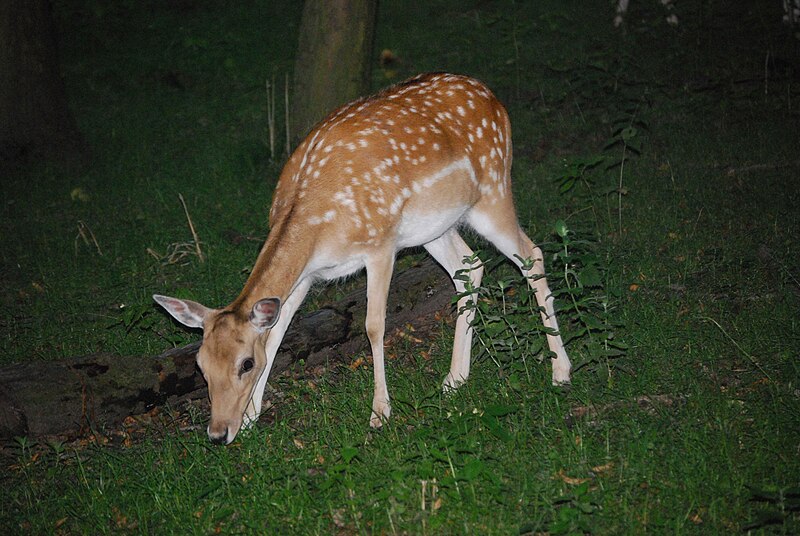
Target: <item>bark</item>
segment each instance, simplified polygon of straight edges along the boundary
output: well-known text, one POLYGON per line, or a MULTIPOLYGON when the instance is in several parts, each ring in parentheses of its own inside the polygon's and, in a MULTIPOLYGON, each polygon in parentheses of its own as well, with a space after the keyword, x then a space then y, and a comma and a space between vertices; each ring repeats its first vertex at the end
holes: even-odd
POLYGON ((292 137, 296 141, 304 137, 315 124, 336 108, 367 93, 370 88, 372 46, 377 9, 377 0, 334 0, 330 1, 306 0, 302 16, 298 48, 294 71, 294 95, 291 108, 291 121, 292 137))
MULTIPOLYGON (((34 437, 51 435, 74 436, 119 425, 127 416, 143 413, 159 405, 179 406, 183 401, 207 396, 206 386, 194 363, 199 342, 154 356, 123 357, 105 353, 55 362, 36 362, 16 364, 0 369, 0 440, 8 440, 16 436, 34 437)), ((273 378, 303 358, 307 367, 348 359, 368 346, 364 328, 366 289, 361 287, 334 303, 295 319, 285 337, 272 371, 273 378)), ((454 293, 451 281, 440 267, 427 259, 421 263, 396 274, 391 285, 386 333, 388 337, 395 330, 410 324, 419 329, 430 323, 438 323, 439 314, 451 312, 454 293)))
POLYGON ((8 0, 0 3, 0 164, 27 160, 40 155, 59 158, 81 158, 84 152, 84 145, 68 107, 65 86, 59 72, 59 58, 55 27, 50 2, 46 0, 8 0))

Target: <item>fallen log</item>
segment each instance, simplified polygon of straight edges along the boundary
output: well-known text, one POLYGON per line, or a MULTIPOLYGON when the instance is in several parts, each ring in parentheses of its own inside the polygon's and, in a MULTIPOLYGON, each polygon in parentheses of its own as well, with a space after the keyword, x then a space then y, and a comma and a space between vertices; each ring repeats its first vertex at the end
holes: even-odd
MULTIPOLYGON (((19 436, 36 437, 54 435, 76 437, 91 431, 118 426, 127 416, 140 414, 167 403, 175 408, 183 401, 207 396, 205 383, 194 362, 200 342, 167 351, 158 356, 121 356, 104 353, 51 362, 41 361, 15 364, 0 369, 0 442, 19 436)), ((271 374, 278 375, 302 358, 308 367, 348 358, 368 347, 364 329, 366 290, 363 286, 344 297, 311 313, 295 318, 283 341, 271 374)), ((433 320, 438 314, 452 312, 453 286, 443 270, 428 258, 415 265, 395 274, 392 281, 387 318, 387 333, 410 324, 415 327, 433 320)))

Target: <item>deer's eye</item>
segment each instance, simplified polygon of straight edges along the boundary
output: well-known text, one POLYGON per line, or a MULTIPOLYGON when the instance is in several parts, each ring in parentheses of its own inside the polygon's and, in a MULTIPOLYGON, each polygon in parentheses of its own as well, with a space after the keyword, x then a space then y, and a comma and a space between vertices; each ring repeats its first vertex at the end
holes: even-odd
POLYGON ((240 377, 245 374, 251 371, 254 367, 254 358, 250 357, 243 360, 240 366, 239 375, 240 377))

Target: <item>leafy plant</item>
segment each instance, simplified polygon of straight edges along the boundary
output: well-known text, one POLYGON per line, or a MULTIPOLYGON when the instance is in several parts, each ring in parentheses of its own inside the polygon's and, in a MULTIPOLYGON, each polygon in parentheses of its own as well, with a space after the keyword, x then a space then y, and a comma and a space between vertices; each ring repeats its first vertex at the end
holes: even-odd
POLYGON ((617 338, 617 331, 625 325, 614 313, 614 297, 609 291, 606 261, 596 251, 596 243, 579 237, 576 232, 569 229, 562 219, 554 225, 554 231, 559 240, 560 250, 553 254, 550 264, 550 274, 559 274, 561 280, 552 292, 561 304, 559 312, 562 324, 567 320, 570 326, 566 340, 573 355, 580 356, 581 360, 574 363, 574 370, 589 366, 604 365, 611 381, 610 359, 624 356, 628 346, 617 338))
POLYGON ((153 305, 149 303, 140 303, 128 305, 121 309, 121 314, 117 319, 110 323, 108 327, 112 329, 116 328, 120 328, 124 330, 126 335, 130 335, 133 331, 137 331, 147 333, 153 333, 173 345, 177 345, 186 341, 186 334, 180 329, 174 326, 166 325, 167 320, 157 313, 153 305))
POLYGON ((571 534, 580 533, 587 534, 593 532, 589 517, 600 508, 591 498, 590 493, 589 482, 584 482, 576 487, 570 494, 559 498, 554 502, 557 507, 555 518, 548 527, 551 534, 571 534))
MULTIPOLYGON (((559 220, 554 227, 559 249, 554 251, 548 262, 549 282, 553 295, 558 302, 557 310, 563 337, 573 355, 578 357, 573 370, 603 364, 610 374, 610 360, 624 355, 627 348, 625 343, 617 339, 617 332, 624 324, 614 314, 614 300, 607 288, 607 268, 605 260, 596 250, 596 244, 569 229, 563 220, 559 220)), ((545 350, 545 337, 531 336, 531 330, 545 335, 549 331, 540 322, 540 309, 535 298, 535 292, 522 276, 494 279, 492 273, 497 267, 497 261, 485 265, 488 282, 478 289, 474 288, 467 273, 479 265, 478 255, 474 254, 463 261, 470 266, 455 277, 465 283, 465 291, 456 298, 478 294, 478 301, 469 300, 459 315, 470 309, 476 311, 473 325, 479 349, 477 357, 486 356, 508 373, 509 385, 517 390, 520 386, 520 374, 524 373, 529 378, 528 360, 533 357, 540 362, 550 355, 545 350)), ((527 259, 522 262, 526 271, 531 268, 532 260, 527 259)))
POLYGON ((473 325, 479 350, 475 358, 488 357, 499 367, 505 369, 511 374, 510 383, 513 387, 519 384, 518 374, 523 372, 529 377, 527 359, 535 355, 539 361, 543 360, 544 337, 530 337, 529 330, 545 331, 539 320, 539 315, 534 294, 522 276, 494 280, 492 273, 502 259, 493 260, 490 264, 484 264, 487 276, 483 285, 476 290, 467 273, 481 265, 477 252, 463 261, 470 267, 457 273, 455 277, 465 282, 465 291, 455 297, 478 295, 477 302, 470 299, 458 314, 463 314, 468 310, 475 310, 473 325))

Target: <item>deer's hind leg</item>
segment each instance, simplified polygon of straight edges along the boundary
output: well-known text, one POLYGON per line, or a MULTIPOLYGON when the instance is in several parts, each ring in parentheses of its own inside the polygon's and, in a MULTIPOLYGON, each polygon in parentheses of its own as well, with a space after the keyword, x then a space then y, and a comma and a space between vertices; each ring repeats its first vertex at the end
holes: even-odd
POLYGON ((569 384, 571 365, 561 338, 553 304, 554 300, 547 283, 542 252, 518 225, 513 205, 500 203, 495 204, 481 203, 471 210, 468 216, 468 221, 471 226, 518 266, 534 291, 544 326, 554 332, 546 335, 549 348, 553 353, 552 364, 552 381, 554 385, 569 384))
POLYGON ((457 276, 458 272, 464 270, 464 275, 470 279, 472 289, 477 289, 481 281, 483 268, 480 262, 473 268, 463 262, 466 257, 471 257, 473 252, 460 236, 455 229, 451 229, 443 235, 424 246, 434 259, 445 268, 452 279, 457 292, 460 296, 457 303, 457 315, 450 370, 443 385, 445 391, 455 388, 465 382, 469 375, 470 367, 472 339, 473 332, 472 323, 475 313, 474 309, 466 308, 469 301, 475 302, 478 293, 463 295, 467 289, 465 281, 457 276))

